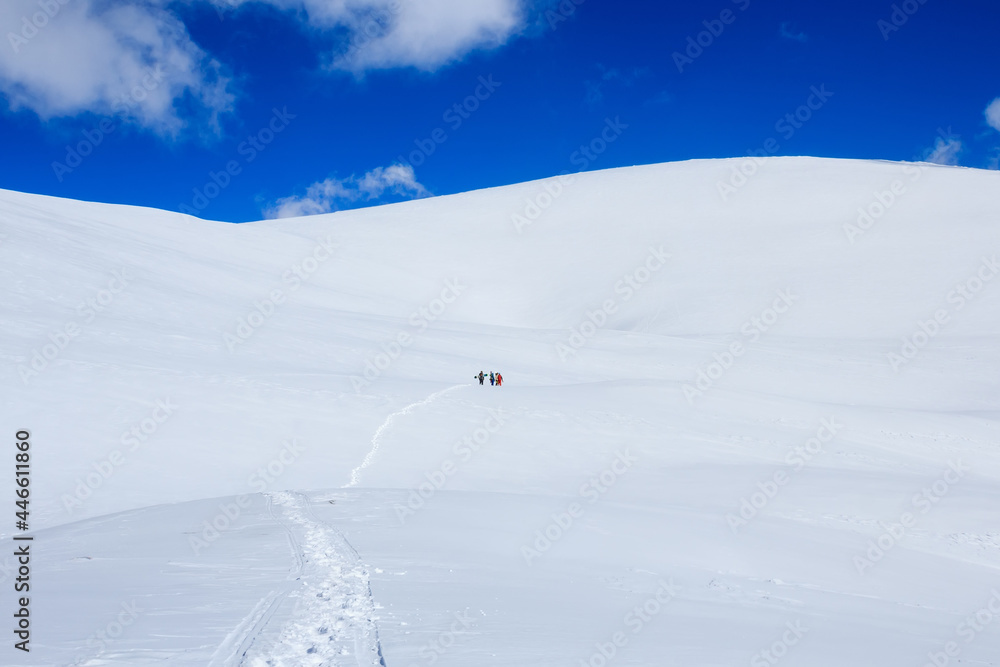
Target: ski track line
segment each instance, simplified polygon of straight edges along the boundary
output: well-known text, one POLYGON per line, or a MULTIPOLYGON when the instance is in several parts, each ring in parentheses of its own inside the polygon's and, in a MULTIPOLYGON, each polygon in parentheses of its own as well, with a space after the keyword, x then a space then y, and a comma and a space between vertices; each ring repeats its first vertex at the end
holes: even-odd
POLYGON ((272 497, 265 493, 268 515, 285 530, 294 563, 286 578, 286 583, 281 589, 273 591, 259 601, 251 611, 227 636, 213 654, 208 667, 242 665, 248 652, 270 621, 276 611, 285 600, 293 589, 295 582, 302 578, 304 563, 301 549, 291 529, 275 514, 272 497))
POLYGON ((266 610, 272 607, 276 599, 282 596, 279 591, 273 591, 260 599, 254 607, 226 637, 213 654, 209 661, 209 667, 230 667, 237 664, 237 659, 249 648, 248 639, 256 636, 255 628, 259 633, 260 622, 266 610))
POLYGON ((409 404, 397 412, 390 414, 378 428, 372 438, 372 448, 359 466, 351 471, 351 481, 342 488, 347 488, 355 486, 360 482, 360 473, 370 465, 379 449, 379 438, 397 417, 408 414, 418 407, 427 405, 441 396, 454 390, 467 386, 467 384, 459 384, 434 393, 420 401, 409 404))
MULTIPOLYGON (((318 519, 312 512, 310 498, 294 491, 269 494, 283 511, 281 522, 289 531, 302 535, 296 543, 304 567, 295 591, 290 595, 298 600, 294 610, 270 642, 255 642, 250 638, 247 652, 243 655, 244 663, 254 667, 298 667, 305 664, 321 667, 343 665, 346 660, 363 667, 386 667, 382 654, 368 572, 357 553, 339 532, 318 519)), ((261 619, 257 626, 256 638, 267 623, 261 619)))

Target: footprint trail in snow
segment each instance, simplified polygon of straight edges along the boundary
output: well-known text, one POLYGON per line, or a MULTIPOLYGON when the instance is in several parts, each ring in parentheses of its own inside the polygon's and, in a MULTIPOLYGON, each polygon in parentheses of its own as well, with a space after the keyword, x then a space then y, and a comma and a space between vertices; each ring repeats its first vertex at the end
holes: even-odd
POLYGON ((307 497, 299 493, 283 492, 270 494, 279 519, 294 536, 292 547, 301 573, 287 598, 295 601, 295 609, 279 631, 272 627, 261 628, 244 656, 242 664, 252 667, 322 667, 355 664, 359 667, 384 667, 368 571, 357 553, 341 534, 315 517, 307 497))
POLYGON ((351 481, 342 488, 347 488, 355 486, 360 482, 360 475, 373 461, 379 449, 381 436, 397 417, 410 413, 415 409, 429 404, 441 396, 450 392, 469 385, 461 384, 436 392, 421 400, 410 404, 398 411, 389 415, 376 431, 372 438, 372 448, 359 466, 351 471, 351 481))

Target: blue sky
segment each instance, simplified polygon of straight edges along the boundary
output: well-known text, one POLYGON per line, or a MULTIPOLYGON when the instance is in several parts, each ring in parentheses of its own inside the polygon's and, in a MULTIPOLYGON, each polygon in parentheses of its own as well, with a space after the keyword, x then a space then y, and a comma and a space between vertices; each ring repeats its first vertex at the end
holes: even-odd
POLYGON ((67 197, 195 212, 203 218, 240 222, 271 216, 321 212, 514 183, 572 171, 690 159, 741 156, 753 150, 775 154, 932 161, 995 169, 1000 151, 1000 9, 995 2, 927 1, 807 3, 784 0, 719 0, 686 2, 455 0, 207 0, 5 0, 0 16, 6 38, 0 46, 0 88, 5 159, 0 164, 0 188, 67 197), (604 133, 615 138, 600 154, 580 152, 604 133))

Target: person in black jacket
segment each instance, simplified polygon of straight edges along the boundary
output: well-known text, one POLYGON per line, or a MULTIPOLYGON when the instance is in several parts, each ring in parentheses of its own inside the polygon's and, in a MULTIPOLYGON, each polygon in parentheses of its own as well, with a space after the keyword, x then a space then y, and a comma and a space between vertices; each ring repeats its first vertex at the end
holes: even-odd
POLYGON ((479 384, 482 386, 484 384, 484 380, 485 376, 483 371, 480 371, 479 376, 478 374, 479 384))

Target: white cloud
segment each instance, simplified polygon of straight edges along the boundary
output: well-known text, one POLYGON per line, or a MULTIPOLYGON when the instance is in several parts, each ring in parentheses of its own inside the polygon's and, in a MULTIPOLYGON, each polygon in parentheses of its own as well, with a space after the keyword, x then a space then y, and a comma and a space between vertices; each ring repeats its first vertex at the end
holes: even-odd
POLYGON ((1000 132, 1000 96, 991 102, 987 107, 984 113, 988 124, 993 128, 1000 132))
POLYGON ((956 137, 951 136, 945 137, 939 136, 936 140, 934 146, 926 152, 924 161, 937 164, 946 165, 958 165, 958 156, 963 148, 963 143, 956 137))
POLYGON ((217 127, 218 116, 232 108, 233 96, 228 90, 229 80, 221 73, 219 64, 193 43, 184 25, 173 15, 155 4, 106 0, 4 0, 0 5, 0 24, 8 28, 0 48, 0 92, 13 110, 28 109, 45 119, 90 112, 102 115, 119 115, 162 134, 174 135, 195 118, 210 127, 217 127))
POLYGON ((327 55, 326 62, 331 69, 348 71, 359 75, 369 70, 408 67, 431 71, 461 58, 473 50, 494 48, 503 45, 524 23, 522 0, 211 0, 220 11, 257 4, 267 4, 302 15, 307 25, 316 30, 344 35, 344 46, 327 55))
POLYGON ((413 194, 415 196, 427 196, 427 190, 416 180, 413 168, 409 165, 395 164, 388 167, 379 167, 365 174, 357 183, 358 190, 369 199, 379 198, 386 190, 390 190, 399 195, 413 194))
POLYGON ((388 192, 400 196, 415 198, 428 196, 429 192, 417 181, 412 166, 408 165, 395 164, 388 167, 378 167, 366 173, 360 178, 353 176, 344 179, 330 178, 310 185, 303 196, 291 196, 280 199, 264 211, 266 218, 282 218, 321 214, 337 210, 339 203, 357 201, 363 199, 369 201, 378 199, 388 192))
POLYGON ((809 38, 807 34, 800 30, 794 28, 791 22, 785 22, 781 23, 779 32, 781 36, 792 41, 807 42, 809 38))
POLYGON ((174 135, 189 125, 218 132, 218 117, 232 109, 231 79, 226 76, 220 63, 193 42, 184 24, 168 9, 178 3, 212 2, 222 17, 243 6, 270 5, 290 12, 310 28, 341 45, 323 58, 329 68, 361 74, 369 70, 406 66, 430 71, 459 59, 473 50, 500 46, 523 26, 522 0, 202 0, 0 0, 0 24, 5 28, 0 49, 0 94, 14 110, 31 110, 44 120, 88 113, 126 116, 129 120, 165 135, 174 135), (150 70, 162 74, 151 79, 150 70))
POLYGON ((259 3, 269 4, 282 9, 301 12, 309 26, 320 31, 347 31, 345 47, 329 54, 328 67, 360 74, 368 70, 402 67, 412 67, 430 71, 459 59, 474 49, 499 47, 523 25, 522 0, 212 0, 220 10, 259 3))

